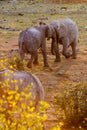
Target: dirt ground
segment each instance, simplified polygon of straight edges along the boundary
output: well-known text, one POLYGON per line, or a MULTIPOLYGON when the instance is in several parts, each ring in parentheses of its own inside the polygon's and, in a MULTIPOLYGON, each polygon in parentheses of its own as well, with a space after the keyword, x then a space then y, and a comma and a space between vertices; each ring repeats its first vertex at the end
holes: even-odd
MULTIPOLYGON (((52 70, 52 71, 43 67, 43 61, 41 52, 39 55, 39 59, 40 63, 39 67, 37 66, 33 67, 33 69, 31 70, 29 69, 28 71, 37 75, 41 81, 44 87, 45 91, 45 101, 46 101, 50 104, 50 108, 47 110, 48 120, 46 122, 46 130, 51 130, 54 126, 58 124, 59 122, 58 118, 56 116, 54 105, 54 97, 57 93, 58 92, 62 93, 63 90, 67 88, 67 82, 68 82, 72 85, 68 86, 69 87, 74 86, 74 85, 82 82, 87 81, 87 46, 85 43, 84 45, 80 44, 79 45, 77 56, 77 59, 71 59, 73 58, 67 59, 65 59, 61 54, 61 61, 60 63, 56 63, 54 62, 55 56, 51 55, 50 50, 50 43, 47 47, 47 51, 49 64, 51 66, 52 70)), ((17 39, 12 41, 8 41, 11 42, 11 46, 10 47, 8 43, 5 44, 8 44, 8 50, 13 49, 19 48, 17 46, 17 40, 17 39)), ((4 49, 5 47, 3 43, 4 49)), ((71 130, 71 127, 70 129, 67 130, 71 130)))
MULTIPOLYGON (((43 85, 45 89, 45 101, 47 101, 50 105, 50 110, 49 108, 47 112, 48 114, 48 120, 46 124, 46 130, 49 130, 58 123, 58 120, 57 120, 55 111, 53 103, 54 101, 54 97, 57 93, 58 92, 62 93, 63 90, 67 88, 67 84, 67 82, 71 83, 72 86, 74 86, 76 84, 87 81, 87 48, 86 50, 87 45, 82 46, 82 44, 79 48, 79 53, 78 51, 77 59, 65 59, 63 56, 61 59, 61 63, 54 63, 54 57, 49 55, 48 55, 52 61, 51 61, 50 65, 52 66, 53 70, 52 72, 46 71, 47 70, 43 71, 39 71, 36 73, 38 77, 39 77, 42 82, 43 85), (63 85, 60 84, 62 83, 63 85)), ((68 130, 72 130, 70 129, 72 128, 68 129, 68 130)), ((68 86, 68 87, 72 87, 70 86, 68 86)))

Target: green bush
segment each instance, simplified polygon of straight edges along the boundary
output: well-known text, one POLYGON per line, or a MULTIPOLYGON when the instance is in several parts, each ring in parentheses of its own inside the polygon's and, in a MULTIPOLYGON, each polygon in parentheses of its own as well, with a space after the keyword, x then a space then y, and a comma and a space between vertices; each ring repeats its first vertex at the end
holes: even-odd
POLYGON ((68 126, 82 128, 87 129, 87 82, 83 83, 82 83, 75 86, 69 89, 68 87, 68 89, 63 91, 62 94, 57 94, 55 97, 56 110, 60 110, 64 113, 62 113, 64 124, 66 124, 68 126))

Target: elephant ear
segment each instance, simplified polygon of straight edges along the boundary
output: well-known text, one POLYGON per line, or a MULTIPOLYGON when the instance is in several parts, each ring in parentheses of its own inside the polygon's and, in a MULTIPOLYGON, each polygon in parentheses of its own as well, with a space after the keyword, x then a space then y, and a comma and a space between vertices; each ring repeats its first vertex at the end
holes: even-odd
POLYGON ((47 36, 47 40, 50 40, 48 39, 52 38, 52 29, 50 25, 47 25, 46 36, 47 36))
POLYGON ((47 36, 48 34, 47 40, 51 39, 49 38, 54 38, 54 40, 57 36, 57 32, 54 26, 50 24, 49 26, 48 24, 48 29, 47 34, 48 32, 47 36))
POLYGON ((50 25, 51 34, 51 38, 56 38, 57 34, 57 29, 52 25, 50 25))
POLYGON ((53 33, 55 33, 54 27, 51 25, 49 25, 49 27, 51 38, 53 35, 53 33))
POLYGON ((45 34, 45 35, 47 39, 47 40, 51 40, 49 39, 52 38, 54 30, 54 28, 50 25, 42 25, 46 27, 45 34))
POLYGON ((59 33, 59 38, 65 37, 66 33, 67 35, 66 28, 66 27, 64 23, 62 23, 60 24, 59 33))
POLYGON ((57 20, 53 20, 52 22, 51 20, 50 26, 51 24, 54 28, 56 34, 59 35, 60 23, 61 22, 57 20))

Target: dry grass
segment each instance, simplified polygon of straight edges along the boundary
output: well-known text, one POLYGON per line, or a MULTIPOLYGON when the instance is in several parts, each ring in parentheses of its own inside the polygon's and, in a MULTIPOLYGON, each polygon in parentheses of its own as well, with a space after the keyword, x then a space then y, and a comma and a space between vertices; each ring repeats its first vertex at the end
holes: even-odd
POLYGON ((58 123, 58 121, 55 114, 53 102, 54 98, 54 95, 56 95, 57 91, 62 92, 66 87, 73 87, 74 84, 78 84, 79 82, 83 82, 87 80, 87 30, 85 27, 87 26, 87 4, 83 3, 84 4, 77 3, 79 4, 59 4, 45 3, 47 2, 41 3, 42 2, 32 4, 27 1, 15 3, 15 7, 14 8, 13 3, 8 3, 4 1, 0 1, 0 24, 0 50, 9 51, 7 50, 18 48, 18 38, 20 31, 24 30, 25 28, 37 25, 40 19, 44 19, 46 23, 49 23, 51 20, 56 19, 60 19, 60 20, 68 16, 72 19, 77 22, 79 30, 79 46, 80 50, 78 54, 78 58, 75 60, 70 59, 66 60, 62 55, 61 58, 61 63, 54 63, 55 56, 50 55, 50 40, 47 44, 48 61, 50 65, 53 69, 53 71, 50 71, 44 68, 43 67, 43 62, 42 55, 40 52, 39 57, 39 65, 34 67, 33 68, 32 70, 25 67, 25 71, 26 70, 37 75, 40 79, 44 87, 45 91, 45 100, 49 102, 51 106, 51 107, 48 111, 48 118, 49 118, 46 124, 46 129, 49 130, 56 124, 58 123), (60 11, 61 7, 67 7, 67 11, 61 10, 60 11), (19 29, 15 31, 10 31, 7 29, 8 27, 12 29, 19 29), (81 11, 79 7, 84 6, 86 9, 81 11), (67 86, 67 81, 69 81, 71 85, 67 86), (61 74, 57 73, 59 72, 64 72, 61 74), (4 27, 4 29, 1 28, 2 27, 4 27))

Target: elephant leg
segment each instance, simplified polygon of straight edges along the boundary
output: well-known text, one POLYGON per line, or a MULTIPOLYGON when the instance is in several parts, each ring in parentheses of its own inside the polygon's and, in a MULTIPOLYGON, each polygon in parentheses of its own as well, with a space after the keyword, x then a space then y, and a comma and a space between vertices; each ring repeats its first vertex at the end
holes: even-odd
POLYGON ((54 54, 54 47, 53 46, 54 40, 52 38, 51 47, 51 52, 53 56, 54 54))
POLYGON ((62 44, 63 42, 63 49, 62 54, 67 58, 69 58, 71 56, 70 53, 67 52, 67 51, 69 44, 69 40, 67 39, 63 39, 62 44))
POLYGON ((32 64, 35 57, 36 57, 36 53, 31 53, 31 57, 27 65, 28 68, 32 68, 32 64))
POLYGON ((22 60, 24 59, 25 55, 25 53, 21 50, 19 50, 19 53, 22 60))
POLYGON ((56 41, 55 43, 54 41, 53 46, 55 53, 56 57, 55 62, 60 62, 61 61, 60 56, 59 49, 59 45, 57 45, 56 41))
POLYGON ((44 66, 46 67, 50 66, 48 65, 47 56, 46 47, 46 43, 45 40, 42 44, 42 51, 44 63, 44 66))
POLYGON ((72 51, 72 58, 75 59, 76 59, 76 48, 77 42, 73 42, 71 45, 72 51))
POLYGON ((34 59, 33 64, 38 65, 39 64, 38 59, 38 53, 37 51, 34 59))

